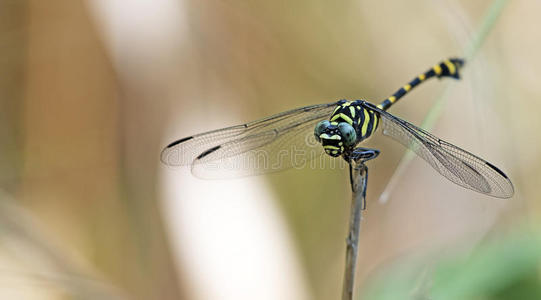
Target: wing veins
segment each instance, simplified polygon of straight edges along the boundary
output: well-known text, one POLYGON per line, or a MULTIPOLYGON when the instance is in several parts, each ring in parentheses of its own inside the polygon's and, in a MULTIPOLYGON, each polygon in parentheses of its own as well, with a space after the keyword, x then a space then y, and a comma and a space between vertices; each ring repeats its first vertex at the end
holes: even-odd
POLYGON ((486 194, 502 198, 507 198, 511 197, 514 191, 512 184, 506 175, 496 169, 490 167, 491 164, 469 152, 443 140, 416 126, 391 114, 376 107, 370 103, 365 102, 365 107, 374 111, 381 116, 384 130, 383 134, 391 137, 413 151, 419 156, 429 163, 432 167, 442 175, 451 181, 464 187, 486 194))
POLYGON ((172 166, 178 166, 198 163, 202 163, 201 160, 209 161, 219 159, 217 153, 224 153, 228 146, 231 152, 223 157, 229 157, 242 154, 248 151, 263 147, 272 143, 283 135, 287 135, 289 131, 294 131, 303 125, 322 118, 328 115, 337 102, 322 104, 303 107, 284 112, 258 120, 221 129, 214 130, 178 140, 168 145, 161 153, 161 160, 166 164, 172 166), (242 149, 243 142, 248 146, 242 149), (255 143, 250 146, 250 142, 255 143))

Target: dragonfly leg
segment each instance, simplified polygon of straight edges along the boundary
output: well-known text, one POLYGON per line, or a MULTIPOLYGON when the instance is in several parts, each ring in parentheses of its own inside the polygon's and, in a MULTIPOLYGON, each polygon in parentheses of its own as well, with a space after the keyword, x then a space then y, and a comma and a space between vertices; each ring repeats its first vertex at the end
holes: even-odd
POLYGON ((375 158, 379 155, 380 151, 376 149, 374 149, 358 147, 359 148, 355 148, 349 156, 350 163, 353 163, 355 168, 355 165, 359 165, 362 164, 367 161, 375 158))
POLYGON ((368 170, 365 164, 366 161, 376 158, 379 155, 380 151, 376 149, 358 147, 353 150, 346 158, 346 160, 349 164, 350 174, 350 183, 354 197, 359 197, 362 201, 361 209, 364 210, 366 207, 366 189, 368 173, 368 170))
POLYGON ((379 150, 359 147, 360 148, 356 148, 348 155, 347 160, 349 164, 350 174, 350 183, 353 195, 354 198, 358 197, 362 201, 361 208, 363 211, 366 207, 366 189, 368 173, 368 170, 365 164, 366 161, 376 158, 379 154, 379 150))

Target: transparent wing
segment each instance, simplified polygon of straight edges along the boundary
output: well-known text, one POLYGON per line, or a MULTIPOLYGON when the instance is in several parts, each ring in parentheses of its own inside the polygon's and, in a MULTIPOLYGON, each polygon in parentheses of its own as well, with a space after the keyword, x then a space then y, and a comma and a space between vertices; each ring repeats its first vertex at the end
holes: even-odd
POLYGON ((203 178, 220 178, 244 176, 271 172, 293 167, 302 167, 310 160, 322 154, 321 145, 314 140, 313 130, 317 122, 330 116, 337 103, 332 103, 308 106, 284 112, 261 120, 208 132, 177 140, 166 147, 161 154, 161 161, 165 164, 172 166, 191 165, 193 174, 203 178))
POLYGON ((364 102, 366 107, 376 112, 380 116, 383 129, 383 134, 391 137, 413 151, 419 156, 429 163, 432 167, 442 175, 451 181, 461 186, 481 193, 500 198, 510 198, 514 193, 514 188, 509 178, 500 170, 490 163, 458 147, 438 138, 435 136, 412 124, 390 114, 378 108, 372 104, 364 102))

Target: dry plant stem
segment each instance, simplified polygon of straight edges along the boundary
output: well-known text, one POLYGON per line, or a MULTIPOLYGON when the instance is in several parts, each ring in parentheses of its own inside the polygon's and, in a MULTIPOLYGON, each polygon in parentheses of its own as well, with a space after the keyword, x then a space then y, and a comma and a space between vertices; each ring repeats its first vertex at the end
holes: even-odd
POLYGON ((350 180, 352 192, 352 199, 350 215, 349 232, 346 241, 347 246, 346 251, 346 262, 343 289, 342 300, 349 300, 353 299, 353 294, 356 265, 360 227, 362 217, 361 213, 365 206, 366 189, 367 185, 368 170, 364 163, 360 163, 350 162, 350 180))

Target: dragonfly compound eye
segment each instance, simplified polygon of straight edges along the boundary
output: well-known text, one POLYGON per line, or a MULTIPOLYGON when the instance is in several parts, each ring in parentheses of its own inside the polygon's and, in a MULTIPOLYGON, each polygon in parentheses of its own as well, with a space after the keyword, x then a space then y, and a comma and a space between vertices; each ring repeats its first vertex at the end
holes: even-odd
POLYGON ((349 124, 343 122, 338 125, 338 128, 341 134, 345 146, 351 146, 355 145, 356 139, 356 133, 355 129, 349 124))
POLYGON ((314 130, 314 134, 317 141, 319 142, 321 141, 320 136, 325 130, 327 128, 331 125, 329 121, 328 120, 324 120, 317 123, 317 124, 314 130))

